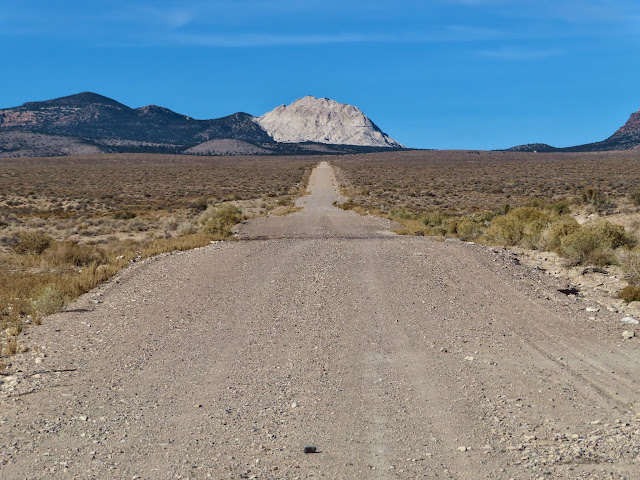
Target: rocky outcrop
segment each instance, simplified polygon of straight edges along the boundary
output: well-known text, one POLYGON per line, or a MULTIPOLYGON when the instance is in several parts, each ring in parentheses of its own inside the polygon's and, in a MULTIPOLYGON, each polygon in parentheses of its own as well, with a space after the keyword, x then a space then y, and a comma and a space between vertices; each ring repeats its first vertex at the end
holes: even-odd
POLYGON ((378 147, 403 148, 401 144, 392 139, 378 128, 360 109, 354 106, 340 103, 326 98, 316 98, 310 95, 297 100, 288 106, 282 105, 254 120, 262 126, 273 139, 279 142, 296 143, 311 142, 334 144, 378 147))

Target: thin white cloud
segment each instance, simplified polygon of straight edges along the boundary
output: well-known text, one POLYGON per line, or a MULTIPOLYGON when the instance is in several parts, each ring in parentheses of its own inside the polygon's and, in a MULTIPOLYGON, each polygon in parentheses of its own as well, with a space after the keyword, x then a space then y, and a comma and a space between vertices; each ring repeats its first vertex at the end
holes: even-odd
POLYGON ((561 56, 565 52, 554 49, 530 49, 511 47, 502 47, 497 49, 483 50, 477 52, 477 54, 481 56, 500 60, 511 61, 533 61, 544 60, 549 58, 561 56))
POLYGON ((217 47, 264 47, 279 46, 354 43, 389 41, 388 37, 377 35, 355 34, 339 34, 335 35, 317 34, 290 35, 261 33, 252 33, 250 34, 180 34, 171 36, 161 41, 170 44, 186 46, 217 47))
POLYGON ((366 32, 345 32, 330 34, 303 33, 277 34, 267 32, 211 34, 207 33, 177 33, 169 35, 164 35, 151 39, 140 38, 138 42, 126 42, 117 46, 132 46, 136 45, 149 47, 172 46, 190 46, 220 48, 259 47, 319 45, 369 43, 373 44, 448 43, 459 43, 508 38, 512 35, 508 32, 483 28, 475 28, 453 25, 428 32, 393 34, 385 34, 366 32))

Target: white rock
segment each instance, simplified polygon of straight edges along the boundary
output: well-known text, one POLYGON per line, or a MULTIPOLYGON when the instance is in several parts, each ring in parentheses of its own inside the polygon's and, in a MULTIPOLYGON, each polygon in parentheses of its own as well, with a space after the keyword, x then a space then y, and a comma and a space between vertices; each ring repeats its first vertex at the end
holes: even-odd
POLYGON ((600 309, 597 307, 589 306, 584 309, 588 312, 598 312, 600 309))
POLYGON ((625 330, 622 334, 623 338, 626 339, 630 339, 636 336, 634 331, 625 330))
POLYGON ((459 446, 457 450, 463 452, 464 452, 468 451, 468 447, 464 446, 459 446))
POLYGON ((629 316, 627 316, 623 318, 622 317, 621 322, 627 324, 632 324, 636 325, 640 323, 638 320, 633 317, 629 316))
POLYGON ((253 120, 264 128, 271 137, 280 142, 293 143, 310 141, 319 143, 385 147, 403 147, 399 143, 392 139, 380 130, 359 108, 324 98, 316 98, 311 95, 297 100, 288 106, 282 105, 260 117, 253 120))

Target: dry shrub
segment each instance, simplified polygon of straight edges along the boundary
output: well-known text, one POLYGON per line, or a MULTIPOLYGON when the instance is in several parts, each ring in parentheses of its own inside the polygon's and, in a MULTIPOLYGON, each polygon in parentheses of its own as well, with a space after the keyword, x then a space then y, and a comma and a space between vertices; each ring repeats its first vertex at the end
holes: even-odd
POLYGON ((551 221, 552 215, 550 212, 532 207, 521 207, 509 211, 507 214, 494 217, 489 228, 486 233, 486 237, 490 242, 508 246, 522 244, 530 248, 537 248, 541 237, 542 233, 551 221))
POLYGON ((59 266, 67 264, 67 265, 84 266, 94 263, 106 263, 106 252, 100 247, 77 244, 68 241, 54 244, 44 252, 43 259, 51 265, 59 266))
POLYGON ((600 191, 591 187, 587 187, 583 192, 581 196, 582 203, 586 205, 591 205, 598 212, 600 212, 611 206, 606 196, 600 191))
POLYGON ((171 216, 164 219, 163 218, 162 224, 164 229, 169 232, 178 230, 177 229, 180 224, 180 222, 177 217, 173 216, 171 216))
POLYGON ((75 298, 85 293, 98 286, 98 285, 112 276, 119 270, 118 264, 99 265, 96 263, 92 263, 81 270, 70 278, 64 281, 60 281, 57 286, 59 290, 64 292, 68 298, 75 298))
POLYGON ((33 300, 32 303, 34 311, 39 315, 49 315, 59 311, 64 307, 64 303, 65 301, 64 296, 60 290, 51 285, 45 285, 39 292, 33 300))
POLYGON ((486 228, 483 222, 475 220, 471 218, 465 217, 458 222, 456 226, 456 231, 459 238, 465 241, 475 240, 481 236, 485 232, 486 228))
POLYGON ((630 303, 634 301, 640 301, 640 287, 629 285, 623 289, 619 292, 618 297, 626 302, 626 303, 630 303))
POLYGON ((561 243, 560 254, 565 257, 570 265, 591 264, 602 266, 608 265, 615 262, 615 256, 613 250, 620 247, 633 245, 634 239, 626 234, 624 227, 612 224, 607 221, 600 221, 589 224, 583 226, 578 230, 562 239, 561 243))
POLYGON ((233 226, 243 220, 242 211, 234 205, 230 204, 221 204, 223 205, 210 206, 201 214, 198 221, 202 226, 202 231, 207 234, 212 235, 217 235, 222 237, 226 237, 230 235, 233 226))
MULTIPOLYGON (((446 235, 451 230, 450 226, 451 217, 443 212, 428 212, 421 217, 421 220, 424 225, 432 235, 446 235)), ((404 218, 411 218, 411 213, 408 212, 404 214, 404 218)))
POLYGON ((581 228, 579 223, 573 218, 566 216, 568 217, 562 217, 549 224, 542 234, 540 245, 541 249, 551 251, 557 251, 561 246, 562 240, 567 236, 576 232, 581 228))
POLYGON ((640 188, 636 188, 631 190, 628 192, 628 197, 631 202, 636 206, 640 206, 640 188))
POLYGON ((40 254, 48 248, 52 242, 52 238, 45 234, 34 231, 26 231, 18 233, 18 241, 14 247, 14 251, 19 254, 40 254))
POLYGON ((183 221, 185 222, 180 223, 178 227, 178 232, 182 235, 193 234, 197 232, 197 230, 196 226, 192 223, 188 221, 183 221))
POLYGON ((618 260, 625 273, 626 278, 631 284, 640 285, 640 246, 632 249, 623 249, 618 252, 618 260))
POLYGON ((126 210, 124 211, 120 211, 113 214, 114 219, 125 220, 134 219, 137 215, 136 213, 131 211, 126 210))
POLYGON ((563 200, 552 203, 548 208, 558 215, 566 215, 570 214, 571 210, 571 203, 567 200, 563 200))
POLYGON ((17 353, 18 347, 18 342, 16 337, 11 337, 9 338, 8 338, 5 346, 3 350, 3 353, 7 355, 13 355, 17 353))
POLYGON ((203 234, 189 234, 177 238, 165 239, 158 239, 153 242, 142 250, 142 255, 146 257, 173 251, 183 251, 208 245, 211 240, 211 236, 203 234))

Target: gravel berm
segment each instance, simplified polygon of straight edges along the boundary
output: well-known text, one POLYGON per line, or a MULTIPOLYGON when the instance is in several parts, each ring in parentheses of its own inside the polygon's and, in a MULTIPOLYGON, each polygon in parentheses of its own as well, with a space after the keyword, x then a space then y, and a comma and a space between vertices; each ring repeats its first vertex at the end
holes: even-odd
POLYGON ((332 168, 324 161, 312 172, 309 195, 298 200, 304 209, 286 217, 259 219, 240 226, 239 240, 140 261, 33 329, 22 339, 32 349, 13 358, 0 387, 0 478, 5 479, 64 478, 92 479, 243 478, 276 479, 523 479, 640 478, 640 418, 637 407, 640 388, 639 335, 624 340, 621 332, 633 329, 612 312, 587 313, 580 296, 562 294, 560 280, 518 263, 508 251, 455 241, 394 235, 387 220, 343 211, 331 205, 339 197, 332 168))

